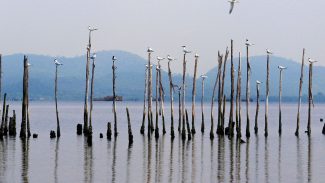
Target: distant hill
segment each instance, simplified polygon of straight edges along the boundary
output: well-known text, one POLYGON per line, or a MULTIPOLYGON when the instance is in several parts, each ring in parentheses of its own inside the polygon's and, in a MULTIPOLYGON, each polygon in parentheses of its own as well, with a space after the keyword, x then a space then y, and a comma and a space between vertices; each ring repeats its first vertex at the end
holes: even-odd
MULTIPOLYGON (((147 60, 135 54, 123 51, 102 51, 97 53, 95 73, 95 89, 94 93, 95 97, 100 97, 112 95, 112 63, 111 58, 114 54, 119 59, 117 63, 117 94, 122 96, 126 100, 142 100, 144 87, 144 71, 147 60)), ((85 82, 85 68, 86 56, 78 56, 76 57, 59 57, 58 59, 64 64, 59 70, 59 98, 62 100, 82 100, 84 96, 85 82)), ((53 100, 54 96, 54 75, 55 69, 53 61, 54 57, 41 55, 33 55, 28 55, 29 61, 32 65, 30 69, 30 98, 33 100, 53 100)), ((284 72, 283 85, 283 95, 286 100, 293 100, 298 94, 298 85, 300 74, 300 63, 279 57, 271 57, 271 61, 270 74, 271 78, 270 95, 272 99, 276 99, 278 90, 278 86, 279 72, 277 68, 278 65, 288 66, 288 69, 284 72)), ((16 54, 12 55, 3 56, 3 92, 7 92, 10 99, 20 99, 22 95, 23 54, 16 54)), ((264 98, 265 89, 266 57, 264 56, 251 57, 252 78, 251 76, 251 94, 253 99, 256 94, 255 81, 258 80, 265 82, 261 85, 261 98, 264 98)), ((319 93, 316 98, 320 101, 324 98, 321 92, 325 90, 325 85, 322 85, 320 78, 325 78, 325 68, 316 65, 314 68, 313 90, 315 95, 319 93)), ((216 77, 216 68, 214 68, 206 74, 210 77, 206 81, 206 101, 211 99, 213 85, 216 77)), ((245 95, 246 72, 246 59, 242 57, 242 94, 245 95)), ((230 61, 228 61, 226 75, 226 93, 229 97, 230 85, 230 61)), ((187 99, 190 99, 191 95, 192 77, 187 75, 187 99)), ((307 64, 305 68, 303 94, 307 95, 308 73, 307 64)), ((163 71, 163 84, 165 87, 166 96, 168 99, 168 76, 166 71, 163 71)), ((173 78, 176 85, 181 83, 181 74, 174 74, 173 78)), ((201 93, 201 82, 198 78, 197 90, 198 100, 201 93)), ((237 70, 238 57, 234 61, 237 70)), ((153 83, 155 80, 155 73, 153 69, 153 83)))

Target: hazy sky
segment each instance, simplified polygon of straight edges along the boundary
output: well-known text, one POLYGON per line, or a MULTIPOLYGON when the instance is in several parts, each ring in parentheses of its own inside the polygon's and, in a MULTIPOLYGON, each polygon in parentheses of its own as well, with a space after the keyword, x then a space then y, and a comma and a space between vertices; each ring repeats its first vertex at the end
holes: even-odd
MULTIPOLYGON (((224 52, 226 46, 230 44, 230 38, 234 39, 236 56, 239 51, 245 52, 244 44, 246 37, 256 44, 251 50, 252 55, 264 55, 266 47, 272 49, 276 55, 300 61, 303 46, 307 49, 307 57, 312 57, 320 61, 320 64, 325 65, 325 52, 324 48, 325 40, 325 0, 241 0, 235 7, 232 15, 228 15, 229 5, 228 0, 57 0, 53 1, 39 0, 30 0, 26 1, 16 0, 2 0, 0 4, 0 52, 5 55, 20 52, 42 54, 56 56, 72 56, 84 54, 86 50, 88 31, 88 25, 97 26, 100 30, 93 35, 93 48, 98 51, 116 49, 129 51, 146 58, 146 49, 149 45, 156 51, 154 55, 164 56, 170 54, 178 59, 178 63, 173 65, 180 70, 182 52, 181 45, 187 45, 189 49, 200 54, 199 73, 205 72, 216 65, 217 53, 218 49, 224 52)), ((188 56, 190 73, 193 65, 194 54, 188 56)))

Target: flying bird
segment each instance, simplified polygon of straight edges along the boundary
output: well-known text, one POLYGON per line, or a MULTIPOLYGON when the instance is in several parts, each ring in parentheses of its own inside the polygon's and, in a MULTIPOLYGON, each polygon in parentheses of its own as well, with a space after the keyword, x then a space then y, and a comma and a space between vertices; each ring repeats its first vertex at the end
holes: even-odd
POLYGON ((283 70, 283 69, 287 69, 288 68, 280 65, 279 64, 278 69, 283 70))
POLYGON ((55 65, 59 66, 64 64, 60 63, 57 59, 54 59, 54 61, 55 65))
POLYGON ((192 52, 188 50, 187 51, 186 46, 181 46, 183 47, 183 51, 185 54, 190 53, 192 52))
POLYGON ((239 3, 239 1, 237 0, 228 0, 229 4, 230 2, 230 7, 229 14, 231 14, 234 8, 235 3, 239 3))
MULTIPOLYGON (((115 61, 118 59, 114 56, 112 56, 112 60, 115 61)), ((147 68, 147 65, 146 66, 147 68)))
POLYGON ((154 52, 152 48, 148 47, 147 52, 150 53, 154 52))
POLYGON ((262 82, 258 80, 256 80, 256 84, 261 84, 262 82))
POLYGON ((90 32, 98 30, 99 29, 89 26, 88 27, 88 28, 90 32))
POLYGON ((273 54, 273 53, 270 49, 266 49, 266 53, 269 54, 273 54))
POLYGON ((316 60, 309 58, 308 59, 308 60, 311 64, 317 62, 316 60))
POLYGON ((248 41, 250 40, 246 39, 246 41, 245 45, 248 46, 253 46, 254 44, 248 41))

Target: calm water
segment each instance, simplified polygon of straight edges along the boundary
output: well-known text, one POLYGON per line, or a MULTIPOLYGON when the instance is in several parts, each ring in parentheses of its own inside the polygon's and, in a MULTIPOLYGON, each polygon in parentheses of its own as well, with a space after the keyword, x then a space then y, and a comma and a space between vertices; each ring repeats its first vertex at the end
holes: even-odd
MULTIPOLYGON (((198 105, 196 126, 197 132, 192 141, 182 141, 177 133, 174 141, 170 142, 169 127, 169 108, 166 109, 167 134, 157 140, 153 139, 149 140, 146 136, 141 136, 139 132, 142 116, 142 103, 118 103, 118 127, 119 135, 116 140, 109 141, 105 138, 99 139, 99 132, 106 133, 106 122, 113 121, 112 112, 112 103, 98 102, 94 103, 93 122, 94 135, 92 148, 87 147, 84 137, 76 135, 76 123, 82 123, 83 113, 83 104, 79 102, 63 102, 59 103, 61 122, 61 140, 50 140, 48 131, 56 129, 55 112, 54 104, 49 102, 31 102, 30 107, 31 131, 39 134, 39 139, 31 139, 24 144, 19 138, 6 138, 0 142, 0 182, 153 182, 273 182, 324 182, 325 176, 325 137, 321 133, 323 124, 319 122, 325 109, 325 105, 316 104, 313 111, 312 130, 312 135, 309 139, 303 132, 306 128, 307 114, 307 106, 303 105, 301 120, 301 129, 299 138, 294 137, 297 104, 283 104, 283 134, 280 138, 277 133, 278 121, 278 111, 277 104, 270 104, 270 115, 269 136, 266 140, 263 135, 264 123, 264 109, 261 105, 259 124, 259 135, 255 136, 251 125, 251 139, 245 144, 240 145, 234 140, 216 137, 214 141, 210 141, 208 133, 210 125, 209 104, 206 104, 206 132, 203 136, 199 131, 200 123, 200 111, 198 105), (128 147, 126 114, 125 105, 129 106, 134 137, 134 143, 132 147, 128 147)), ((19 134, 21 104, 14 102, 9 108, 17 110, 17 131, 19 134)), ((255 105, 251 109, 251 121, 254 121, 255 105)), ((179 116, 176 112, 176 124, 179 116)), ((242 132, 245 127, 244 121, 242 132)), ((245 107, 242 112, 245 114, 245 107)))

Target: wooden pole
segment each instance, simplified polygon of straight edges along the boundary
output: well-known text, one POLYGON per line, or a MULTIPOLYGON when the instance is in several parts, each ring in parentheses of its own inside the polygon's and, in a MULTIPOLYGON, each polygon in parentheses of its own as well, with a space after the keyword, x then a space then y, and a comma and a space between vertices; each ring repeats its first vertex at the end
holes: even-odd
POLYGON ((116 138, 118 134, 117 127, 117 120, 116 103, 116 74, 115 72, 117 67, 115 65, 116 58, 114 55, 112 58, 113 63, 112 67, 112 71, 113 77, 112 75, 113 89, 113 107, 114 123, 114 137, 116 138))
POLYGON ((182 139, 184 140, 186 139, 185 120, 186 120, 185 117, 185 89, 186 91, 185 85, 186 69, 186 53, 185 51, 183 58, 183 70, 182 87, 182 123, 183 121, 182 128, 182 139))
MULTIPOLYGON (((213 140, 214 136, 214 119, 213 115, 214 107, 215 96, 216 88, 219 82, 219 90, 220 88, 220 80, 222 65, 222 60, 223 56, 218 51, 218 71, 214 86, 212 95, 211 104, 211 124, 210 135, 210 139, 213 140)), ((220 123, 219 118, 218 121, 218 128, 219 130, 220 123)), ((220 106, 218 108, 219 112, 220 110, 220 106)), ((220 102, 219 99, 218 102, 220 102)), ((217 97, 220 98, 219 96, 217 97)), ((219 94, 219 92, 217 93, 219 94)), ((218 104, 220 105, 220 103, 218 104)))
POLYGON ((7 136, 8 132, 8 117, 9 105, 6 105, 5 117, 4 130, 4 135, 7 136))
POLYGON ((280 66, 278 67, 280 70, 279 86, 279 127, 278 131, 280 136, 282 132, 282 112, 281 108, 282 96, 282 73, 284 69, 287 69, 285 68, 280 66))
POLYGON ((174 87, 172 79, 172 75, 170 65, 170 61, 171 63, 172 59, 169 59, 168 64, 168 68, 169 84, 170 98, 171 118, 171 139, 174 139, 175 138, 174 125, 174 117, 173 100, 173 91, 174 87))
POLYGON ((265 108, 265 125, 264 136, 267 137, 268 135, 268 110, 269 94, 269 90, 270 74, 270 70, 269 72, 270 66, 270 58, 269 60, 270 55, 268 53, 267 55, 267 70, 266 87, 266 91, 265 108))
POLYGON ((182 119, 181 112, 181 87, 178 87, 178 97, 179 105, 178 110, 179 108, 178 112, 178 116, 179 118, 178 117, 179 121, 178 128, 178 132, 181 132, 181 123, 182 119))
POLYGON ((236 102, 236 126, 237 138, 240 139, 241 137, 241 54, 239 51, 239 59, 238 66, 237 81, 237 85, 236 102))
POLYGON ((84 107, 84 124, 83 132, 86 136, 88 133, 88 101, 89 79, 89 68, 90 58, 91 40, 91 32, 89 32, 89 41, 87 49, 87 53, 86 68, 86 86, 85 90, 84 107))
POLYGON ((193 80, 192 97, 192 127, 191 131, 194 135, 196 133, 195 126, 195 104, 196 88, 196 82, 197 68, 199 55, 197 54, 195 54, 195 58, 194 75, 193 80))
POLYGON ((5 120, 6 106, 6 95, 7 95, 5 92, 4 97, 3 104, 2 113, 2 117, 0 131, 0 137, 1 139, 4 134, 4 128, 5 120))
POLYGON ((259 107, 260 105, 259 104, 260 88, 259 86, 261 82, 257 81, 256 82, 256 108, 255 119, 255 123, 254 130, 255 134, 258 134, 258 121, 259 107))
POLYGON ((205 126, 204 123, 204 82, 207 77, 206 75, 203 75, 201 76, 202 80, 202 86, 201 95, 202 93, 201 98, 201 132, 204 133, 205 126))
POLYGON ((186 118, 187 132, 188 136, 188 140, 191 140, 192 139, 191 134, 192 136, 190 126, 188 118, 188 113, 186 108, 185 112, 186 118))
POLYGON ((28 61, 27 56, 24 56, 24 66, 23 83, 23 92, 22 109, 22 118, 20 134, 20 138, 22 139, 26 139, 26 122, 27 118, 26 114, 27 114, 26 108, 27 102, 27 83, 28 61))
POLYGON ((159 93, 160 103, 159 101, 160 107, 160 113, 162 117, 162 121, 163 131, 162 129, 163 135, 166 134, 165 120, 164 111, 164 91, 162 83, 162 81, 161 66, 160 61, 164 59, 164 58, 160 60, 158 60, 158 65, 159 71, 158 69, 158 74, 159 78, 158 76, 159 82, 158 81, 159 89, 159 93))
POLYGON ((309 137, 311 134, 311 108, 313 104, 312 86, 312 72, 313 62, 310 62, 309 67, 309 77, 308 94, 308 117, 307 130, 306 132, 309 137))
POLYGON ((0 54, 0 100, 1 102, 2 92, 2 54, 0 54))
POLYGON ((297 137, 299 134, 300 118, 300 112, 301 102, 302 90, 303 80, 304 64, 305 53, 305 49, 304 47, 302 57, 301 72, 299 84, 299 89, 298 104, 297 120, 297 124, 295 134, 297 137))
POLYGON ((133 142, 133 137, 131 125, 129 111, 128 107, 126 107, 127 116, 128 124, 128 134, 129 144, 130 146, 133 142))
POLYGON ((27 91, 27 102, 26 107, 27 109, 26 108, 27 116, 27 137, 29 138, 31 136, 30 125, 29 110, 29 70, 30 64, 28 64, 27 71, 27 88, 26 93, 27 91))
POLYGON ((231 40, 231 88, 230 105, 229 121, 228 125, 229 131, 229 136, 231 137, 234 135, 233 124, 234 119, 233 121, 234 101, 234 75, 235 73, 233 59, 233 40, 231 40))
POLYGON ((146 64, 145 75, 145 83, 144 92, 144 96, 143 111, 142 124, 140 129, 140 133, 143 134, 144 134, 145 127, 145 123, 146 109, 146 102, 147 86, 147 79, 148 71, 148 67, 146 64))
POLYGON ((246 82, 246 137, 249 138, 250 136, 250 122, 249 111, 250 95, 250 75, 251 71, 249 59, 249 45, 246 45, 247 59, 246 57, 247 61, 247 65, 246 82))
POLYGON ((158 90, 159 74, 159 69, 160 68, 156 67, 156 109, 155 107, 156 111, 156 118, 155 133, 155 137, 156 139, 159 138, 159 134, 158 119, 159 121, 158 114, 159 116, 158 111, 158 101, 159 97, 158 94, 158 90))
POLYGON ((90 107, 89 120, 89 124, 88 135, 87 140, 88 146, 92 146, 92 118, 93 102, 93 97, 94 85, 94 81, 95 65, 95 58, 96 57, 92 56, 92 68, 91 85, 90 102, 90 107))
POLYGON ((152 131, 152 100, 152 74, 151 57, 151 53, 154 52, 150 49, 148 49, 148 80, 148 88, 147 86, 148 94, 148 136, 149 138, 152 131))
POLYGON ((60 127, 59 116, 58 111, 57 96, 57 92, 58 88, 57 83, 58 76, 57 78, 58 73, 58 69, 59 65, 57 64, 56 64, 55 79, 55 101, 56 113, 57 129, 57 136, 59 139, 60 135, 60 127))

